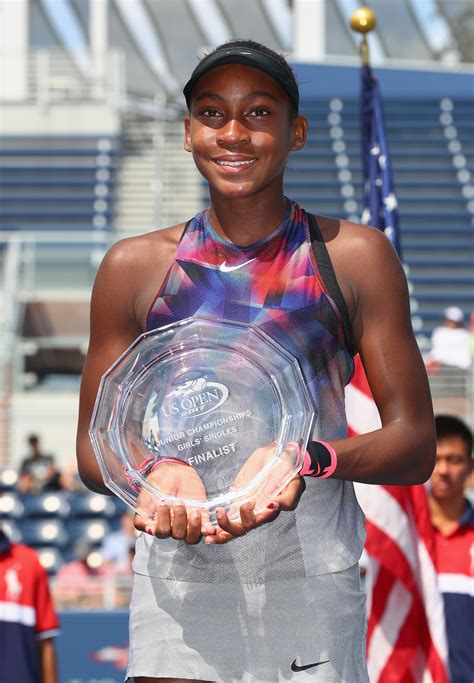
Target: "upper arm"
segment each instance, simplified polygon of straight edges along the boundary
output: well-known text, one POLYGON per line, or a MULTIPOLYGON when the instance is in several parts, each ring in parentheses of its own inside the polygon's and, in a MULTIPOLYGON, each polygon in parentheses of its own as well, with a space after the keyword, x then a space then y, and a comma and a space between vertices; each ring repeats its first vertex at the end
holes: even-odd
POLYGON ((88 432, 90 422, 100 381, 105 372, 141 332, 135 313, 136 281, 137 262, 128 241, 116 243, 106 255, 97 274, 92 293, 90 321, 90 340, 81 381, 77 443, 78 468, 81 477, 90 488, 106 491, 93 451, 88 432))
POLYGON ((356 234, 352 246, 352 259, 350 267, 351 286, 353 294, 351 317, 351 327, 354 344, 361 356, 368 380, 382 420, 382 424, 402 420, 432 432, 432 409, 431 398, 424 364, 412 329, 408 289, 405 274, 399 259, 391 244, 381 232, 375 229, 358 226, 359 230, 356 234))

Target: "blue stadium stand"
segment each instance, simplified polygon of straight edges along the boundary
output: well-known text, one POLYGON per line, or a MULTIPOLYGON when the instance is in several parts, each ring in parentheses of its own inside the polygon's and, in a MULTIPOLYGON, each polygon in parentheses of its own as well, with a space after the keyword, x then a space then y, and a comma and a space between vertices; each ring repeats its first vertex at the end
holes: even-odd
POLYGON ((54 519, 27 519, 23 521, 20 527, 21 530, 22 542, 34 548, 49 546, 57 547, 61 549, 66 547, 70 542, 70 538, 63 521, 54 519))
MULTIPOLYGON (((2 492, 0 496, 0 526, 13 541, 25 543, 37 551, 43 565, 50 575, 54 575, 61 564, 74 558, 74 544, 80 540, 87 540, 97 551, 108 533, 117 530, 120 526, 120 516, 126 508, 125 504, 115 498, 92 493, 49 492, 37 494, 20 494, 10 488, 2 486, 2 492)), ((0 486, 2 481, 2 475, 7 470, 0 470, 0 486)), ((7 481, 11 482, 11 476, 6 476, 7 481)))
POLYGON ((66 524, 69 544, 73 545, 77 540, 87 540, 91 545, 98 546, 102 543, 105 537, 111 530, 109 522, 100 516, 96 518, 81 519, 73 518, 68 520, 66 524))
POLYGON ((91 493, 86 493, 78 495, 71 496, 69 500, 71 508, 71 517, 79 519, 94 517, 94 518, 99 516, 110 521, 121 513, 118 510, 120 504, 112 497, 91 493))
POLYGON ((15 543, 20 543, 24 542, 23 540, 22 533, 20 527, 18 523, 12 519, 5 519, 1 518, 0 521, 0 526, 4 532, 11 541, 15 543))
POLYGON ((22 496, 22 502, 24 509, 24 517, 30 519, 64 518, 68 517, 70 512, 70 505, 67 495, 62 493, 49 492, 40 494, 30 494, 22 496))
POLYGON ((14 491, 15 489, 18 478, 18 473, 16 469, 10 467, 0 468, 0 492, 9 491, 14 491))
POLYGON ((41 563, 50 575, 55 575, 60 566, 66 561, 65 556, 61 549, 55 546, 44 546, 36 548, 41 563))
MULTIPOLYGON (((408 267, 418 309, 414 312, 421 322, 416 332, 429 338, 434 327, 440 323, 443 309, 450 304, 459 305, 468 316, 474 308, 474 232, 473 228, 474 196, 470 196, 469 183, 463 182, 459 172, 463 171, 465 177, 474 176, 474 108, 472 100, 453 100, 450 125, 442 122, 443 111, 439 100, 394 100, 386 99, 384 103, 386 127, 399 210, 403 258, 408 267)), ((361 143, 358 100, 340 100, 339 111, 331 110, 330 100, 307 100, 302 102, 301 109, 310 119, 310 132, 305 149, 290 156, 284 191, 310 211, 337 217, 361 216, 362 199, 361 143), (343 196, 343 185, 353 187, 353 196, 343 196), (348 210, 348 198, 356 207, 355 211, 348 210), (346 180, 341 180, 341 172, 345 172, 346 180)))
POLYGON ((18 520, 23 518, 24 512, 24 506, 21 498, 15 491, 5 491, 0 496, 0 521, 5 520, 18 520))
POLYGON ((120 141, 117 137, 89 136, 7 137, 0 137, 0 191, 3 195, 0 210, 0 230, 59 230, 72 229, 77 230, 110 229, 112 219, 116 176, 120 153, 120 141))

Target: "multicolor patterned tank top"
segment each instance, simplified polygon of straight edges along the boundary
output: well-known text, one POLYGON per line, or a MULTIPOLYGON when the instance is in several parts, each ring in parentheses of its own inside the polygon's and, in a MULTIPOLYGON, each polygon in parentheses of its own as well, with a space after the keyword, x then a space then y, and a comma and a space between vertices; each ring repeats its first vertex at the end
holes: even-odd
MULTIPOLYGON (((343 389, 352 375, 353 365, 346 308, 323 240, 316 221, 296 204, 287 199, 287 210, 283 221, 269 236, 245 247, 236 246, 220 237, 210 225, 207 211, 198 214, 188 223, 177 248, 173 262, 148 314, 147 331, 192 316, 205 316, 256 324, 298 359, 306 382, 318 411, 312 438, 330 441, 347 436, 343 389)), ((306 478, 306 489, 295 511, 281 513, 276 520, 222 546, 206 545, 191 546, 172 540, 155 540, 143 534, 138 544, 134 567, 140 573, 172 579, 199 582, 228 581, 261 582, 339 571, 357 562, 363 543, 363 518, 355 498, 352 483, 334 479, 322 480, 306 478)))

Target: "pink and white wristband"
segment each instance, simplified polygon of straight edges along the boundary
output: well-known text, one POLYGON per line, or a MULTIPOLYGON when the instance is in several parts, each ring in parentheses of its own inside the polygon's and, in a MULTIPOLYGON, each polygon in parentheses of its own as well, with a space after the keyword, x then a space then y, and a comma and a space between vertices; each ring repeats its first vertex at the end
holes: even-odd
POLYGON ((308 443, 307 450, 304 456, 303 462, 303 466, 299 473, 300 476, 307 476, 319 478, 327 478, 333 475, 337 466, 337 455, 335 450, 329 443, 322 441, 312 441, 308 443))

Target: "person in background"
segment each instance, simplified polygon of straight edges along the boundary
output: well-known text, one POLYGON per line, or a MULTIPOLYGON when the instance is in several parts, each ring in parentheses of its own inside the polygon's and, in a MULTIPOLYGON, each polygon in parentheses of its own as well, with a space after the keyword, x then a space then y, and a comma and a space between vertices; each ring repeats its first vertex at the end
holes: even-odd
POLYGON ((87 489, 80 479, 78 472, 76 459, 74 458, 66 463, 61 470, 59 479, 60 485, 62 490, 72 493, 77 493, 81 494, 87 492, 87 489))
POLYGON ((58 679, 54 639, 59 631, 59 623, 49 590, 47 573, 40 563, 38 556, 34 550, 24 545, 11 542, 0 528, 0 682, 5 683, 57 683, 58 679))
POLYGON ((21 463, 17 485, 17 488, 20 493, 37 493, 49 491, 56 491, 61 489, 60 474, 56 467, 53 455, 42 452, 38 435, 34 434, 30 434, 27 439, 29 450, 28 454, 21 463))
POLYGON ((444 316, 442 325, 434 329, 431 337, 432 348, 428 358, 428 368, 439 365, 443 365, 460 368, 466 370, 471 366, 470 335, 463 325, 464 315, 462 309, 456 306, 450 306, 444 310, 444 316))
POLYGON ((74 559, 61 566, 57 571, 55 583, 55 594, 58 601, 62 604, 85 605, 96 605, 101 604, 103 588, 102 583, 99 579, 106 573, 101 565, 95 566, 91 557, 95 547, 88 540, 80 539, 74 544, 74 559))
POLYGON ((474 509, 465 495, 465 484, 472 470, 472 434, 468 427, 457 417, 439 414, 435 419, 437 438, 437 455, 435 468, 430 481, 429 501, 431 520, 435 531, 436 565, 440 590, 444 600, 446 628, 449 650, 449 664, 453 683, 472 683, 474 671, 474 509))
POLYGON ((121 515, 120 520, 120 529, 110 534, 105 538, 101 548, 101 552, 104 562, 104 567, 113 571, 115 569, 119 570, 120 567, 129 565, 130 547, 134 547, 138 533, 134 524, 134 513, 130 510, 124 510, 121 515))

